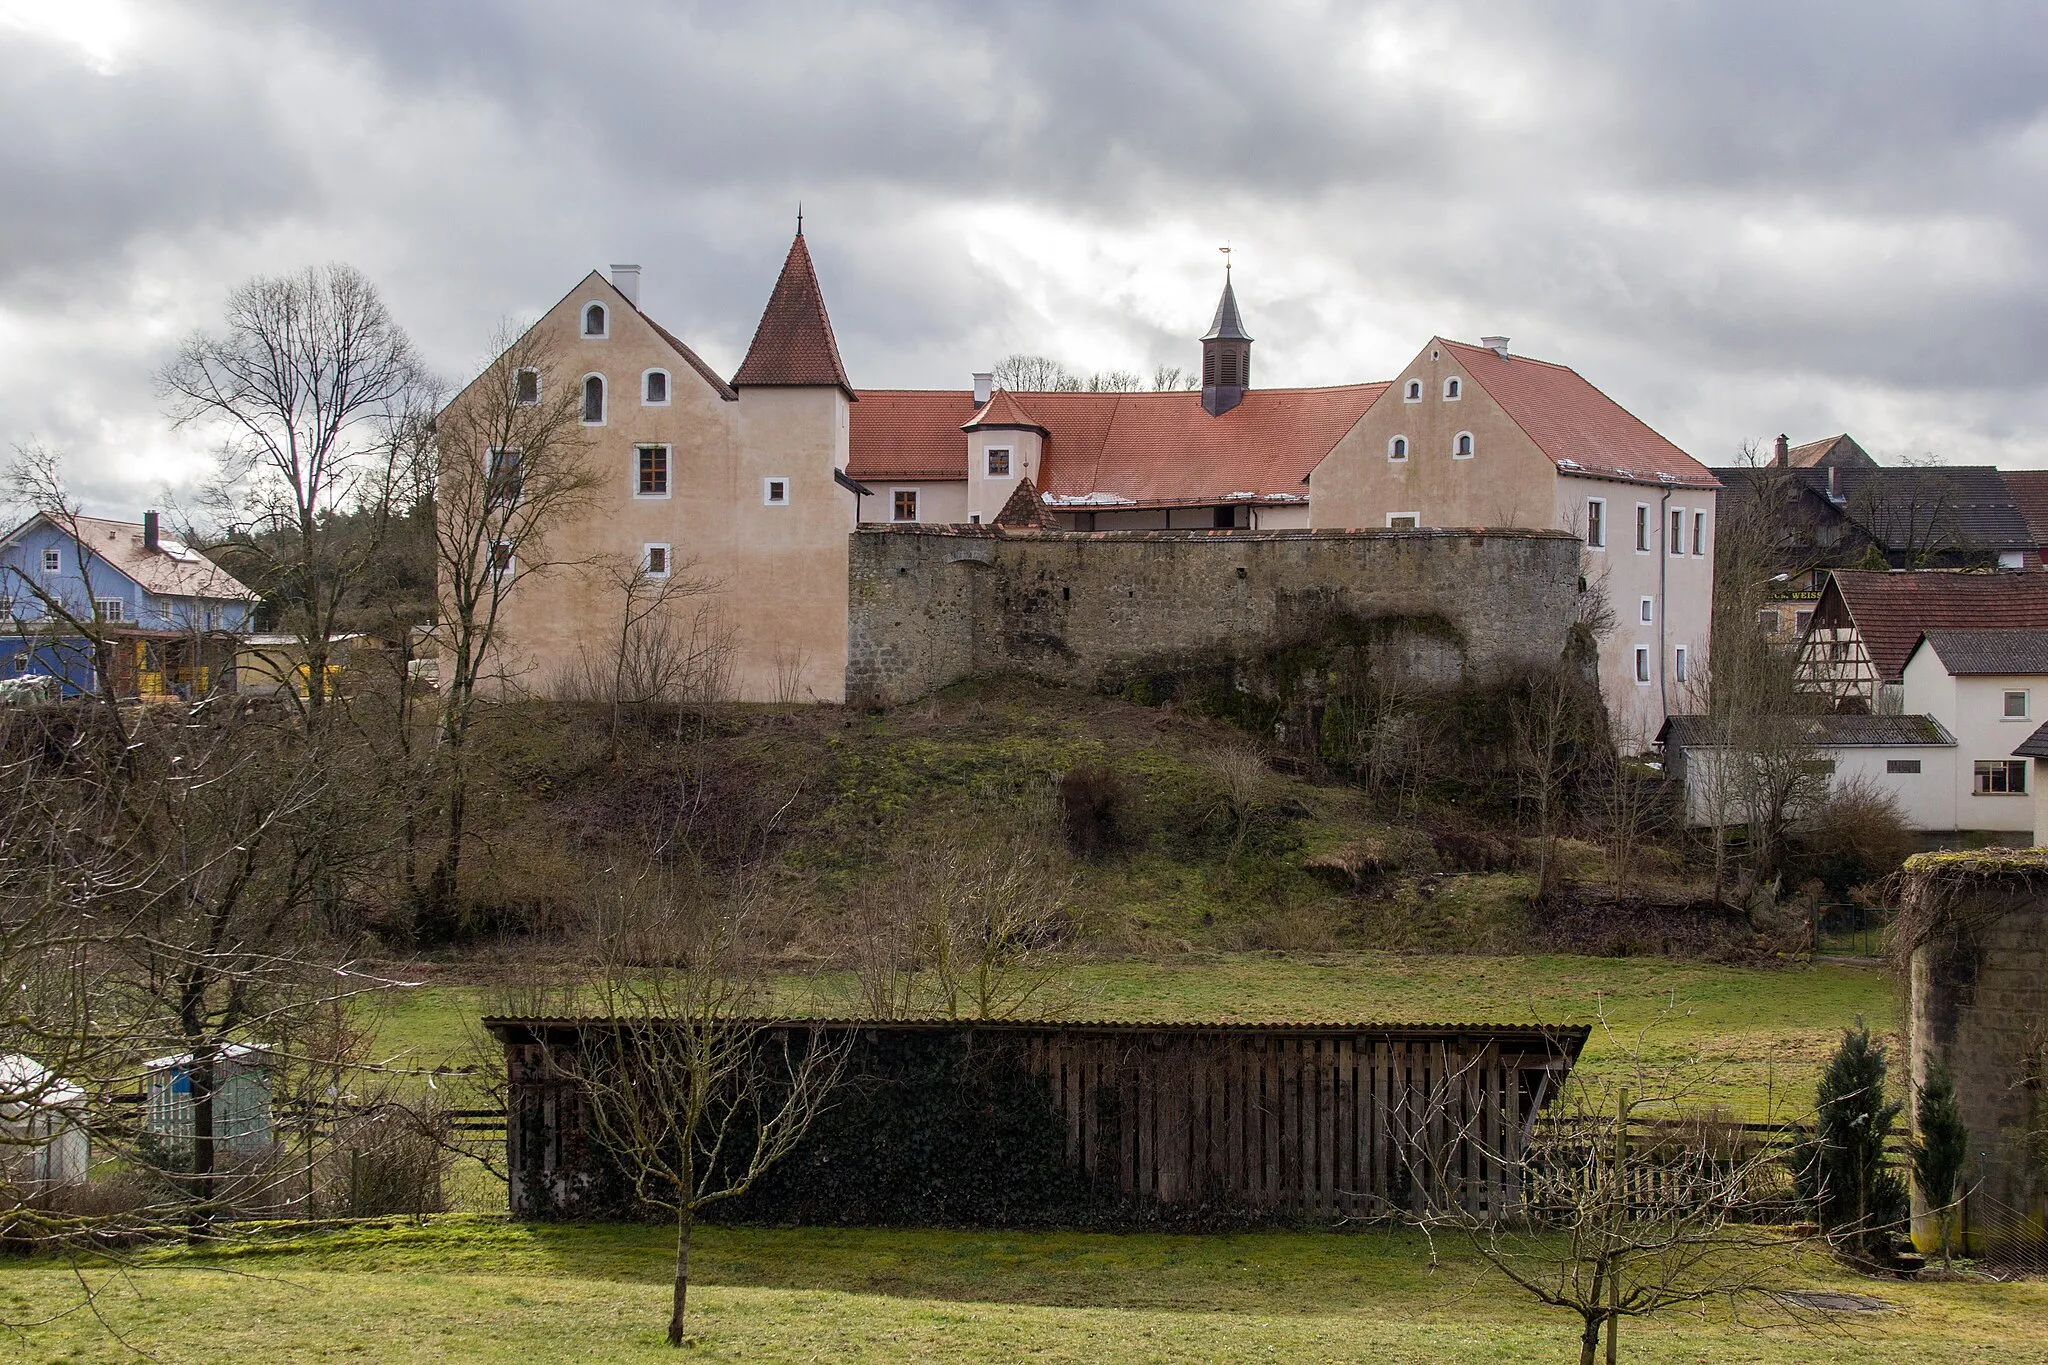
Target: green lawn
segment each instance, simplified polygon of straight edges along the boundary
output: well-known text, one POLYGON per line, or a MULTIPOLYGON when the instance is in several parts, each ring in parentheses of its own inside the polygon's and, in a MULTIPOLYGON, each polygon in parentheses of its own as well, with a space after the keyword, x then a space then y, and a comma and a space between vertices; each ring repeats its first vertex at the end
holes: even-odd
MULTIPOLYGON (((990 1234, 949 1231, 792 1231, 708 1229, 698 1239, 691 1359, 767 1361, 1561 1361, 1575 1358, 1571 1325, 1509 1293, 1468 1256, 1451 1253, 1433 1270, 1424 1241, 1410 1233, 1214 1235, 990 1234)), ((105 1325, 80 1312, 15 1337, 0 1353, 21 1360, 137 1360, 107 1329, 162 1361, 361 1359, 504 1362, 673 1359, 661 1346, 669 1249, 660 1228, 524 1227, 453 1218, 423 1229, 366 1228, 228 1256, 164 1255, 125 1275, 88 1271, 105 1325)), ((1895 1310, 1807 1326, 1739 1327, 1720 1309, 1627 1329, 1624 1356, 1631 1361, 1871 1362, 1945 1360, 2034 1362, 2048 1355, 2048 1285, 1878 1284, 1811 1264, 1787 1272, 1786 1285, 1842 1287, 1884 1299, 1895 1310)), ((59 1267, 0 1263, 0 1316, 16 1321, 76 1302, 79 1283, 59 1267)))
MULTIPOLYGON (((1645 1052, 1660 1059, 1697 1049, 1717 1077, 1710 1094, 1754 1116, 1809 1104, 1813 1083, 1842 1031, 1862 1015, 1875 1031, 1893 1028, 1897 1004, 1889 975, 1880 966, 1830 963, 1763 968, 1727 967, 1658 958, 1611 959, 1558 956, 1461 956, 1335 953, 1327 954, 1200 954, 1181 959, 1079 963, 1051 999, 1064 1017, 1143 1020, 1352 1020, 1391 1022, 1595 1023, 1584 1063, 1596 1074, 1612 1067, 1646 1029, 1645 1052)), ((481 987, 429 986, 386 994, 376 1002, 380 1051, 431 1064, 459 1054, 470 1021, 497 1003, 498 995, 481 987)), ((802 1012, 849 1010, 855 993, 844 978, 791 976, 779 983, 785 1008, 802 1012)))

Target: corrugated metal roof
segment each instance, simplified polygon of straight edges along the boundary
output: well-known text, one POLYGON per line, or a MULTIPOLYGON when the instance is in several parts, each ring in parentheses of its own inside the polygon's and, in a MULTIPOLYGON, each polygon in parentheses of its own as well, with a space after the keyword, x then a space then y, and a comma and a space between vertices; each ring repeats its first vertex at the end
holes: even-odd
MULTIPOLYGON (((1268 1020, 1149 1021, 1139 1020, 961 1019, 938 1017, 891 1019, 829 1017, 748 1017, 722 1021, 740 1027, 784 1027, 918 1031, 977 1030, 1000 1032, 1049 1032, 1072 1031, 1194 1034, 1255 1032, 1328 1036, 1355 1034, 1430 1036, 1478 1034, 1535 1041, 1582 1043, 1590 1034, 1590 1025, 1541 1025, 1476 1022, 1416 1022, 1268 1020)), ((595 1014, 587 1016, 487 1016, 480 1021, 489 1030, 580 1028, 602 1024, 622 1025, 636 1021, 595 1014)))

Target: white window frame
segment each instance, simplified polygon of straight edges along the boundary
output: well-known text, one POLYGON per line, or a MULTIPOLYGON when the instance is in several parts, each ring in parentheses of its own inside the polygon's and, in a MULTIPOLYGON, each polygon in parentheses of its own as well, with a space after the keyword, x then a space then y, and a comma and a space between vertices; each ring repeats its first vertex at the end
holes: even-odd
POLYGON ((891 516, 890 521, 895 522, 913 523, 921 520, 921 490, 914 487, 892 487, 889 491, 891 516), (904 494, 910 495, 913 515, 907 518, 899 516, 897 512, 897 499, 904 494))
POLYGON ((1705 509, 1694 509, 1692 513, 1692 530, 1691 553, 1697 557, 1704 557, 1706 553, 1706 531, 1707 515, 1705 509))
POLYGON ((1676 529, 1676 534, 1670 537, 1671 543, 1666 547, 1669 554, 1674 557, 1684 557, 1686 550, 1685 534, 1686 516, 1686 508, 1673 506, 1670 510, 1670 518, 1676 529))
POLYGON ((634 445, 632 459, 629 471, 629 484, 632 495, 636 500, 656 501, 671 499, 674 483, 673 447, 667 442, 639 442, 634 445), (663 491, 652 493, 641 490, 641 454, 649 450, 663 451, 662 468, 663 491))
POLYGON ((1653 624, 1655 601, 1654 596, 1644 595, 1639 600, 1639 621, 1643 624, 1653 624))
POLYGON ((641 404, 646 407, 671 407, 673 388, 673 377, 669 371, 660 367, 653 367, 643 371, 641 378, 641 404), (655 375, 662 376, 664 397, 657 400, 647 398, 648 382, 655 375))
POLYGON ((1637 645, 1634 650, 1635 670, 1635 681, 1638 686, 1648 687, 1652 681, 1650 665, 1650 647, 1645 645, 1637 645))
POLYGON ((1420 523, 1419 512, 1409 511, 1407 512, 1391 512, 1386 515, 1387 529, 1420 529, 1420 523), (1396 522, 1405 520, 1411 522, 1409 526, 1397 526, 1396 522))
POLYGON ((1653 510, 1650 504, 1638 502, 1636 506, 1637 514, 1636 537, 1636 554, 1649 554, 1655 552, 1650 542, 1651 515, 1653 510))
POLYGON ((1459 431, 1453 438, 1451 451, 1453 459, 1473 459, 1476 453, 1476 442, 1471 431, 1459 431), (1460 450, 1461 442, 1465 448, 1460 450))
POLYGON ((1972 760, 1972 795, 1983 797, 2026 796, 2030 791, 2028 773, 2032 761, 2023 759, 1972 760), (1983 781, 1991 775, 1987 769, 2002 770, 2008 783, 2016 776, 2020 784, 2016 789, 2010 785, 2002 791, 1988 789, 1983 781))
POLYGON ((518 571, 516 558, 511 542, 504 540, 494 540, 487 549, 489 571, 494 580, 507 581, 516 579, 518 571), (502 564, 499 560, 499 550, 505 551, 502 564))
POLYGON ((1674 672, 1673 676, 1675 681, 1679 683, 1688 683, 1688 650, 1686 646, 1681 645, 1675 647, 1673 661, 1674 672))
POLYGON ((1404 402, 1418 403, 1422 401, 1422 381, 1418 378, 1412 378, 1404 381, 1404 402))
POLYGON ((608 381, 602 372, 590 372, 585 374, 579 382, 578 399, 580 424, 585 427, 594 428, 607 426, 610 406, 608 381), (594 379, 600 384, 600 416, 595 422, 584 417, 587 407, 585 400, 589 384, 594 379))
POLYGON ((985 477, 994 478, 1007 478, 1016 476, 1016 459, 1014 447, 991 446, 984 450, 983 468, 985 477), (1003 456, 1005 469, 999 472, 993 468, 994 460, 997 455, 1003 456))
POLYGON ((514 377, 513 400, 515 407, 537 406, 542 400, 544 383, 541 369, 533 366, 522 366, 515 369, 514 377), (534 395, 531 399, 520 399, 519 394, 519 386, 521 379, 529 375, 533 377, 534 395))
POLYGON ((1401 434, 1397 434, 1389 438, 1387 446, 1387 457, 1390 462, 1407 462, 1410 456, 1411 445, 1407 437, 1401 434))
POLYGON ((56 574, 62 572, 62 557, 61 550, 56 548, 46 548, 42 550, 40 558, 41 572, 45 574, 56 574))
POLYGON ((670 544, 665 542, 643 543, 641 565, 643 573, 649 578, 666 579, 670 577, 673 571, 673 554, 670 544), (657 570, 653 567, 653 558, 656 551, 660 553, 663 567, 657 570))
POLYGON ((2004 689, 2002 703, 2002 719, 2010 721, 2025 721, 2029 719, 2030 705, 2030 689, 2004 689), (2012 703, 2015 696, 2019 701, 2019 710, 2016 715, 2012 709, 2012 703))
POLYGON ((1605 552, 1607 542, 1608 523, 1607 512, 1607 498, 1587 498, 1587 548, 1605 552))
POLYGON ((1461 401, 1462 393, 1462 382, 1460 376, 1450 376, 1445 379, 1443 389, 1443 401, 1461 401))
POLYGON ((602 300, 592 299, 586 301, 579 310, 579 335, 586 340, 608 340, 610 336, 609 326, 612 313, 611 307, 602 300), (596 332, 587 331, 590 308, 594 307, 601 310, 603 321, 603 330, 596 332))
POLYGON ((495 504, 497 497, 492 485, 503 477, 500 467, 500 456, 512 456, 509 469, 516 477, 509 504, 516 507, 523 492, 523 453, 518 446, 505 447, 487 447, 483 455, 485 487, 486 496, 495 504))
POLYGON ((126 623, 126 605, 124 599, 117 597, 96 599, 95 606, 99 619, 105 622, 117 624, 126 623))
POLYGON ((786 476, 764 476, 762 482, 762 501, 764 506, 788 506, 791 502, 791 480, 786 476), (779 486, 780 496, 775 496, 775 491, 779 486))

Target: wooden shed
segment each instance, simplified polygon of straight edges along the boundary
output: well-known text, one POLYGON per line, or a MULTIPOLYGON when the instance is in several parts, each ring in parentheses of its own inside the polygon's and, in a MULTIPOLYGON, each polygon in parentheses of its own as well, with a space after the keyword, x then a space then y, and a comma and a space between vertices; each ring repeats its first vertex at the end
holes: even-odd
MULTIPOLYGON (((1141 1222, 1223 1220, 1327 1221, 1392 1216, 1433 1190, 1487 1216, 1513 1211, 1521 1200, 1512 1169, 1535 1117, 1576 1061, 1588 1029, 1450 1024, 755 1020, 765 1046, 818 1038, 851 1047, 844 1099, 739 1215, 798 1222, 1141 1222)), ((626 1025, 613 1019, 488 1019, 484 1023, 505 1046, 509 1079, 507 1129, 511 1211, 519 1217, 631 1216, 604 1192, 618 1190, 612 1158, 595 1143, 562 1053, 626 1025)))

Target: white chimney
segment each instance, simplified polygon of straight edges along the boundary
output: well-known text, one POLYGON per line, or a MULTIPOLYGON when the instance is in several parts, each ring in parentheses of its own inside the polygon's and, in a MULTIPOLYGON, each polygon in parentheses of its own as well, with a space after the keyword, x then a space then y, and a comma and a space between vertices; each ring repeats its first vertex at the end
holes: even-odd
POLYGON ((636 264, 615 264, 610 265, 611 281, 616 289, 636 308, 638 308, 641 267, 636 264))
POLYGON ((974 372, 972 375, 974 400, 977 406, 986 405, 992 397, 993 380, 993 372, 974 372))
POLYGON ((1509 338, 1505 336, 1483 336, 1481 340, 1481 345, 1491 350, 1503 360, 1509 357, 1509 338))

